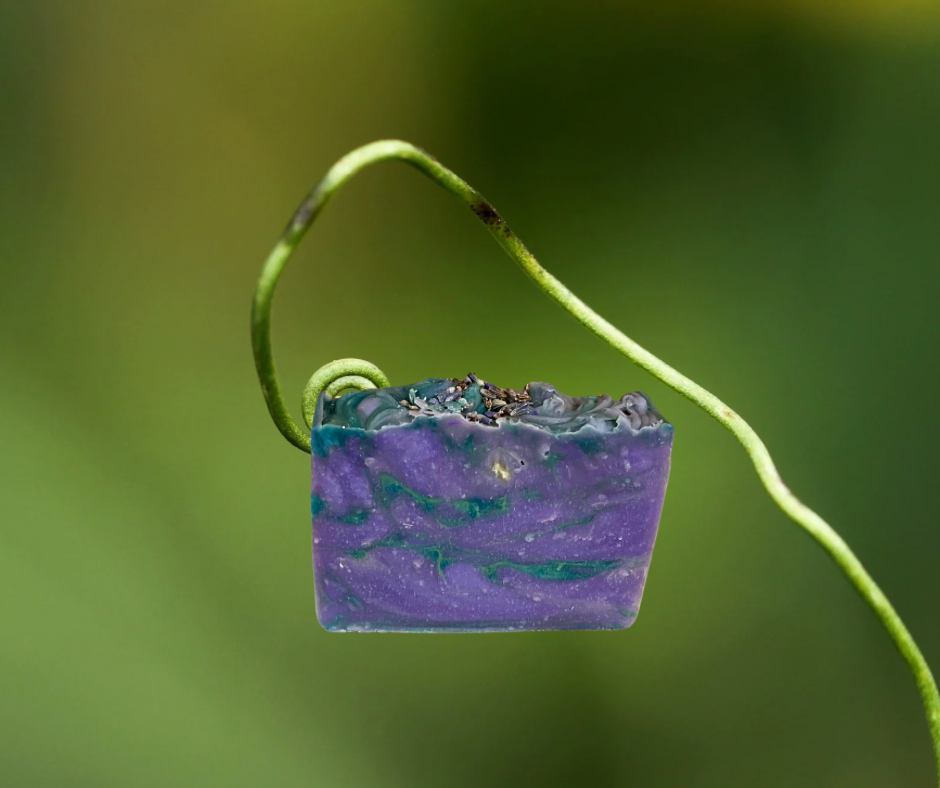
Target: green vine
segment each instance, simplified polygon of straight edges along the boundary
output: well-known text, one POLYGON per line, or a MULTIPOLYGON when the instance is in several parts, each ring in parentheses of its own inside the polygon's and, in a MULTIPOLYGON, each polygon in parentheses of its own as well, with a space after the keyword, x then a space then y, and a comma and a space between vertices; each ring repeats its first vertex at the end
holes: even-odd
MULTIPOLYGON (((784 484, 763 442, 746 422, 719 399, 647 351, 593 311, 539 264, 490 203, 477 191, 427 153, 404 141, 379 141, 354 150, 335 164, 299 207, 264 265, 253 302, 251 333, 257 371, 270 414, 279 430, 294 446, 310 452, 309 434, 298 427, 291 417, 280 390, 271 347, 270 324, 273 294, 278 280, 291 255, 318 214, 343 184, 365 167, 386 160, 401 160, 411 165, 463 201, 489 229, 499 244, 543 290, 584 326, 634 362, 701 407, 736 436, 750 456, 759 477, 774 502, 828 553, 880 620, 912 672, 922 698, 940 775, 940 695, 926 660, 894 608, 843 539, 821 517, 798 500, 784 484)), ((389 386, 386 376, 371 363, 356 359, 343 359, 326 364, 313 375, 303 393, 303 413, 309 427, 318 396, 324 390, 334 396, 344 390, 389 386)))

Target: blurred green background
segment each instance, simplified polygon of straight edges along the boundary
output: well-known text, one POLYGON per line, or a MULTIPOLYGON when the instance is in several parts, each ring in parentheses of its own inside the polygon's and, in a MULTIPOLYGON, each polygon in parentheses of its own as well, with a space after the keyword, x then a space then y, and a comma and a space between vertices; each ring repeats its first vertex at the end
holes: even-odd
POLYGON ((928 737, 915 687, 884 632, 822 552, 771 504, 735 440, 708 417, 590 336, 531 286, 464 207, 404 165, 371 168, 334 200, 300 250, 277 295, 274 344, 286 393, 297 403, 306 378, 325 361, 351 355, 375 361, 396 383, 474 372, 508 387, 545 379, 571 395, 645 389, 677 429, 672 479, 641 617, 626 633, 328 636, 316 623, 310 556, 308 460, 279 436, 264 408, 250 356, 247 315, 259 266, 303 194, 339 155, 374 138, 402 137, 428 149, 487 195, 544 264, 610 321, 739 410, 766 440, 790 486, 841 530, 895 603, 935 668, 940 668, 937 358, 940 335, 940 15, 930 2, 474 2, 267 0, 0 0, 0 783, 4 786, 898 786, 935 784, 928 737))

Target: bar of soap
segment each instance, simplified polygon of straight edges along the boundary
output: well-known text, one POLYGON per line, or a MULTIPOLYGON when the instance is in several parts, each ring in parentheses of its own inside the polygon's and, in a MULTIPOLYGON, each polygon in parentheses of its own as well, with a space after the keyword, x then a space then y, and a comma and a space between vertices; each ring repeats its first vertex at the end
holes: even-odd
POLYGON ((629 627, 637 615, 652 554, 668 478, 673 430, 643 393, 632 393, 615 402, 608 396, 571 398, 544 383, 531 383, 522 391, 498 388, 471 375, 464 379, 430 379, 413 385, 350 393, 336 399, 321 394, 311 431, 313 544, 317 617, 328 631, 445 632, 618 629, 629 627))

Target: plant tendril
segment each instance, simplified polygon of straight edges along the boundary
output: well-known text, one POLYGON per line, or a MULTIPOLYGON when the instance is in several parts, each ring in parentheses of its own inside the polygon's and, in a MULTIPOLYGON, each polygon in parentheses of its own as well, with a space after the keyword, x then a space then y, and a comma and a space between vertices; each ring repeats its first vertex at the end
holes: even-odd
MULTIPOLYGON (((279 386, 271 346, 270 326, 272 301, 276 284, 289 258, 316 217, 340 187, 366 166, 388 160, 405 161, 464 202, 488 228, 499 244, 533 281, 581 324, 644 369, 698 405, 735 435, 751 458, 760 479, 773 501, 826 551, 877 616, 913 674, 924 706, 940 776, 940 694, 927 662, 893 606, 845 542, 821 517, 797 499, 783 482, 766 447, 753 429, 721 400, 641 347, 597 314, 540 265, 488 201, 482 195, 424 151, 401 140, 376 141, 351 152, 334 165, 298 208, 264 265, 253 303, 251 328, 254 356, 261 385, 273 422, 290 443, 309 453, 310 436, 298 427, 289 414, 279 386)), ((333 396, 348 388, 360 389, 390 385, 385 375, 371 363, 356 359, 344 359, 322 366, 311 378, 303 394, 303 414, 309 427, 320 392, 325 391, 333 396)))

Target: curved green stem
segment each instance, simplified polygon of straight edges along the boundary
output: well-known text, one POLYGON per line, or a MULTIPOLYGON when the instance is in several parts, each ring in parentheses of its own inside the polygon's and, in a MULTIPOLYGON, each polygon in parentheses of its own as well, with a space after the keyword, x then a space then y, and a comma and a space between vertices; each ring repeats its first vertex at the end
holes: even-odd
MULTIPOLYGON (((588 329, 617 350, 705 410, 738 438, 750 457, 761 481, 775 503, 828 553, 878 617, 911 670, 921 695, 940 773, 940 696, 927 662, 894 608, 843 539, 818 515, 798 500, 783 482, 765 446, 753 429, 721 400, 641 347, 597 314, 540 265, 488 201, 482 195, 424 151, 403 141, 379 141, 354 150, 335 164, 300 206, 265 264, 256 293, 252 315, 252 335, 256 364, 268 407, 276 425, 291 443, 309 452, 309 437, 291 420, 279 388, 270 345, 270 316, 274 287, 288 259, 317 215, 341 186, 364 167, 385 160, 401 160, 411 165, 463 201, 482 220, 501 246, 543 290, 588 329)), ((314 375, 304 394, 305 415, 311 414, 320 390, 335 391, 341 379, 359 375, 359 381, 344 381, 344 387, 362 387, 369 382, 382 387, 389 385, 382 372, 368 362, 347 359, 324 366, 314 375)))

